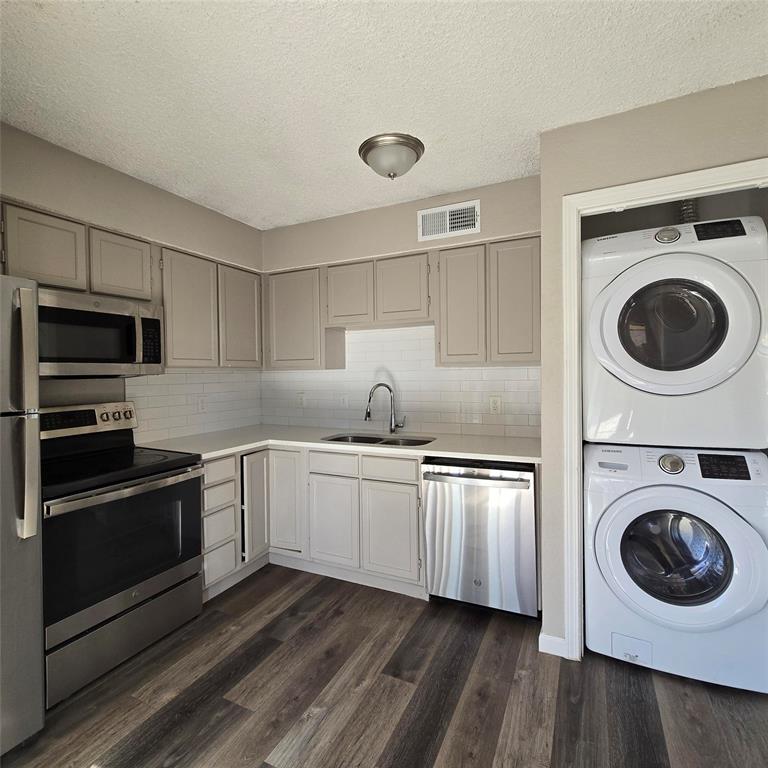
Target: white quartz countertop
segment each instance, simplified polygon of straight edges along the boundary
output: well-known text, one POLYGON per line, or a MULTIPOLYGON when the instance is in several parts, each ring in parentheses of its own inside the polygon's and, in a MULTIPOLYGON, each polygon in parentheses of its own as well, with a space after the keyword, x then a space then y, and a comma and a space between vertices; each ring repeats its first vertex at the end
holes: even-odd
MULTIPOLYGON (((347 451, 412 456, 434 456, 522 462, 536 464, 541 464, 541 444, 539 439, 529 438, 451 434, 435 435, 434 441, 422 446, 409 447, 338 443, 322 441, 323 437, 342 433, 366 434, 360 430, 271 425, 255 425, 241 428, 197 434, 143 444, 139 435, 136 443, 154 448, 200 454, 206 460, 233 453, 287 445, 347 451)), ((421 436, 402 431, 397 437, 421 436)))

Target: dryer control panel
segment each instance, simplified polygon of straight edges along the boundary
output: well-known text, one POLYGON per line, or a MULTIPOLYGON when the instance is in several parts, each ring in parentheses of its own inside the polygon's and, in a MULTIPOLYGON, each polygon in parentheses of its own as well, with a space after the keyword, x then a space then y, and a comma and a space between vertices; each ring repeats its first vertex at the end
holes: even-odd
POLYGON ((698 453, 698 460, 702 477, 710 479, 750 480, 751 478, 745 455, 721 454, 712 454, 698 453))

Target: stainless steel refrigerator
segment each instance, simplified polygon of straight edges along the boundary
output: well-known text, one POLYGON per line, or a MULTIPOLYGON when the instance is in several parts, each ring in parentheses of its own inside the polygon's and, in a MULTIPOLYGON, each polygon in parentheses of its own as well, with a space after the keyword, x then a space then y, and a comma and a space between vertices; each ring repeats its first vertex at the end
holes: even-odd
POLYGON ((44 720, 44 675, 40 469, 37 286, 33 281, 0 276, 0 754, 3 754, 42 728, 44 720))

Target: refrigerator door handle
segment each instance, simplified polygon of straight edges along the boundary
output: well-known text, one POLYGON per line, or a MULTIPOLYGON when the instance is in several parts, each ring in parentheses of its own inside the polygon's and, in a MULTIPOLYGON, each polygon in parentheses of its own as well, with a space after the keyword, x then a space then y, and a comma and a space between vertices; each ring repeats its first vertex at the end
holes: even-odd
POLYGON ((39 406, 39 376, 38 355, 37 298, 35 288, 18 288, 18 302, 20 313, 22 356, 22 372, 23 410, 37 410, 39 406))
POLYGON ((24 485, 23 517, 17 520, 17 534, 20 539, 32 538, 38 534, 38 522, 41 512, 41 507, 39 491, 40 487, 40 455, 39 416, 35 414, 29 414, 23 419, 24 425, 24 485))

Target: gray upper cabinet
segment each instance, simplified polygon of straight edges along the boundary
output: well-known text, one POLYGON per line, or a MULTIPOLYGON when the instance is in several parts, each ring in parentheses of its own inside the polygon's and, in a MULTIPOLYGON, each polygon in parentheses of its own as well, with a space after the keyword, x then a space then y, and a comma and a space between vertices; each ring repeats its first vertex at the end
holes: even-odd
POLYGON ((428 258, 426 252, 408 256, 380 259, 375 262, 376 282, 376 305, 375 318, 377 322, 391 322, 429 319, 429 299, 428 258))
POLYGON ((6 234, 6 254, 8 274, 33 279, 44 285, 73 289, 88 290, 85 225, 45 214, 8 205, 4 207, 6 234))
POLYGON ((90 228, 90 237, 91 290, 95 292, 132 298, 150 300, 152 297, 150 244, 142 241, 93 228, 90 228))
POLYGON ((269 367, 277 369, 309 369, 322 367, 320 311, 320 281, 319 268, 271 275, 268 280, 268 314, 269 336, 268 355, 269 367))
POLYGON ((540 360, 540 241, 538 237, 490 244, 488 248, 489 291, 488 304, 488 340, 489 361, 501 363, 534 362, 540 360))
POLYGON ((327 267, 327 276, 328 324, 343 326, 362 323, 372 323, 374 319, 374 262, 363 262, 327 267))
POLYGON ((191 367, 217 366, 219 362, 218 347, 217 278, 216 263, 169 249, 163 249, 163 295, 165 315, 166 345, 166 367, 191 367))
POLYGON ((218 265, 218 299, 220 350, 220 364, 224 367, 257 368, 261 366, 261 332, 260 279, 259 275, 228 266, 218 265))
POLYGON ((478 245, 441 251, 439 257, 440 308, 439 313, 439 363, 444 364, 476 364, 486 361, 486 331, 485 298, 486 282, 484 245, 478 245))

